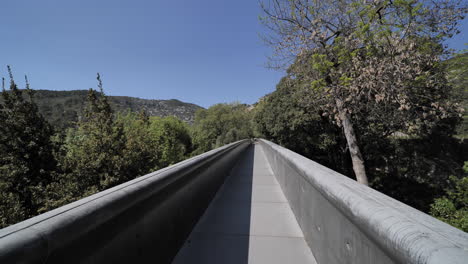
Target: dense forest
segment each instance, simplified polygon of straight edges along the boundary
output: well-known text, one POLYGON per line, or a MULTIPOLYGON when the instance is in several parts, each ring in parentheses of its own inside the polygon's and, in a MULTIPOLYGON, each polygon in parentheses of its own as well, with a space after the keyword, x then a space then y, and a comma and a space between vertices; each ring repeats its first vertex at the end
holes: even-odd
POLYGON ((459 22, 464 19, 467 9, 467 2, 454 0, 440 1, 412 0, 386 1, 348 1, 266 0, 260 2, 263 13, 261 20, 268 30, 263 39, 272 47, 273 53, 269 61, 271 66, 285 69, 287 73, 278 85, 276 91, 259 101, 254 118, 258 132, 268 138, 317 161, 416 208, 429 213, 464 230, 468 230, 468 185, 466 155, 466 115, 463 107, 466 103, 466 54, 454 55, 445 42, 458 33, 459 22))
MULTIPOLYGON (((384 112, 373 113, 361 110, 353 114, 353 120, 361 146, 368 179, 371 187, 424 212, 429 213, 464 230, 468 230, 468 163, 466 154, 468 150, 466 123, 466 115, 461 118, 463 110, 458 114, 448 118, 436 117, 424 119, 424 125, 410 131, 401 127, 388 131, 389 123, 394 122, 398 124, 403 121, 395 121, 384 112)), ((274 92, 262 98, 254 108, 253 121, 256 136, 263 137, 273 141, 352 178, 356 178, 342 126, 324 110, 324 106, 315 101, 315 104, 304 103, 304 95, 301 90, 301 80, 286 75, 280 82, 274 92)), ((458 108, 461 104, 466 105, 466 75, 462 72, 468 68, 467 60, 463 64, 447 65, 451 69, 457 69, 456 73, 450 72, 451 80, 465 79, 465 83, 453 82, 439 93, 449 96, 445 100, 451 101, 453 106, 458 108)), ((459 56, 465 59, 467 55, 460 55, 446 63, 458 62, 459 56)), ((374 108, 367 110, 378 111, 374 108)))
MULTIPOLYGON (((18 89, 9 68, 9 89, 3 88, 0 106, 0 226, 4 227, 212 149, 244 138, 261 137, 277 143, 463 230, 468 232, 468 207, 467 114, 467 53, 452 55, 442 42, 452 36, 464 11, 455 5, 425 6, 426 2, 409 0, 368 2, 352 1, 329 10, 327 1, 311 2, 298 0, 293 3, 272 0, 272 5, 261 4, 265 14, 262 20, 272 32, 270 42, 282 57, 274 62, 286 63, 286 74, 277 85, 275 91, 263 97, 254 105, 235 103, 216 104, 207 109, 198 109, 191 124, 172 116, 164 117, 151 116, 145 111, 117 111, 104 92, 99 73, 97 79, 98 87, 88 91, 75 122, 63 126, 61 122, 49 122, 42 113, 27 80, 25 90, 18 89)), ((66 111, 58 111, 58 118, 66 118, 66 111)))
POLYGON ((115 113, 110 104, 107 96, 103 94, 101 81, 98 75, 99 93, 91 89, 88 94, 81 118, 74 126, 64 129, 59 126, 54 127, 42 116, 34 99, 34 92, 27 83, 27 90, 19 90, 10 71, 10 89, 2 92, 3 101, 0 105, 0 175, 0 214, 1 226, 6 226, 76 200, 185 159, 193 151, 188 124, 174 117, 150 117, 143 111, 139 112, 115 113))

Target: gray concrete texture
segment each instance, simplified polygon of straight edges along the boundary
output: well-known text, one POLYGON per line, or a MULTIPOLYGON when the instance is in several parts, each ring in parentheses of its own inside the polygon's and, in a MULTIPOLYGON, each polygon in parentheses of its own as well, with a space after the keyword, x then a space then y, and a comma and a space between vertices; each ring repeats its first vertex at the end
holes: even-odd
POLYGON ((273 174, 260 146, 256 144, 248 149, 238 162, 202 217, 199 221, 172 264, 197 263, 216 264, 220 263, 255 264, 282 264, 286 263, 309 264, 317 263, 304 239, 302 232, 273 174))
POLYGON ((468 234, 357 182, 289 150, 268 141, 260 139, 265 155, 287 199, 308 244, 318 263, 334 264, 339 263, 355 263, 364 264, 387 263, 432 263, 468 263, 468 234))
POLYGON ((242 140, 211 151, 88 197, 17 224, 0 230, 0 263, 170 263, 198 220, 209 204, 238 158, 249 145, 251 140, 242 140))

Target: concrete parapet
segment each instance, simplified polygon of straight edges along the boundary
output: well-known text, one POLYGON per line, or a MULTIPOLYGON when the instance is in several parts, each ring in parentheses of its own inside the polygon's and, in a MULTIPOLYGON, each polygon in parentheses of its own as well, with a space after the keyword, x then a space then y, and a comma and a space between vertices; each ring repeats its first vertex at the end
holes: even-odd
POLYGON ((0 230, 0 263, 167 263, 171 261, 208 205, 242 152, 250 144, 250 140, 242 140, 208 152, 93 195, 30 219, 0 230))
POLYGON ((325 263, 329 264, 340 263, 374 264, 379 263, 416 263, 420 264, 453 263, 468 263, 468 234, 370 188, 289 150, 268 141, 260 139, 260 143, 302 230, 306 240, 318 263, 325 263))

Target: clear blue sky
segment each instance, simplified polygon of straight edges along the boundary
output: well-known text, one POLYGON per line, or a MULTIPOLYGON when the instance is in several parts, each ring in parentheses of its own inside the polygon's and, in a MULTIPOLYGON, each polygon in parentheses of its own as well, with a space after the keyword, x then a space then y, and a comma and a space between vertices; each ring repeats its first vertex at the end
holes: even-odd
MULTIPOLYGON (((169 99, 174 98, 206 107, 219 102, 233 102, 254 103, 262 96, 274 90, 283 73, 264 68, 270 48, 264 45, 257 35, 264 30, 257 19, 260 12, 257 0, 235 0, 231 1, 215 0, 82 0, 76 1, 54 0, 12 0, 2 2, 0 9, 0 34, 2 38, 0 46, 0 66, 4 69, 7 64, 12 65, 17 81, 27 74, 33 89, 67 90, 96 88, 95 74, 99 71, 103 76, 105 92, 110 95, 122 95, 153 99, 169 99)), ((468 27, 465 19, 462 28, 463 34, 449 44, 452 48, 463 49, 468 27)), ((2 70, 1 75, 5 76, 6 71, 2 70)))

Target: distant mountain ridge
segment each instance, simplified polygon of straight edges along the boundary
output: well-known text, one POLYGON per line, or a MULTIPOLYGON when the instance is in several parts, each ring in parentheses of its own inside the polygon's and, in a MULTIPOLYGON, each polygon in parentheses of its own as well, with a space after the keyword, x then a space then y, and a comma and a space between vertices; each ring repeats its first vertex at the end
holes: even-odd
MULTIPOLYGON (((88 90, 53 91, 51 90, 34 90, 34 98, 43 116, 52 124, 58 127, 67 127, 78 121, 86 104, 88 90)), ((108 96, 110 102, 115 112, 123 112, 127 111, 138 112, 144 109, 149 116, 174 116, 188 123, 193 123, 196 110, 203 109, 200 106, 193 104, 180 101, 175 99, 167 100, 144 99, 126 96, 108 96)))

